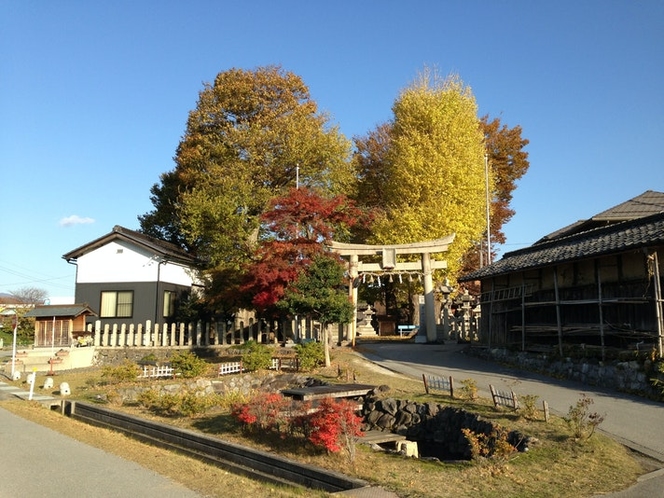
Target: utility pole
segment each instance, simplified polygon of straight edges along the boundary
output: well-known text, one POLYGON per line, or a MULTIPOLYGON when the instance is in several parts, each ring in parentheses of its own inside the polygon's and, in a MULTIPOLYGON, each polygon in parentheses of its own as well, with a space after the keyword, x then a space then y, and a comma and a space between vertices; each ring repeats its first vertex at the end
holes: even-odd
POLYGON ((488 153, 485 153, 485 179, 486 201, 486 207, 487 239, 487 264, 490 265, 492 261, 491 250, 490 220, 490 206, 489 183, 488 153))

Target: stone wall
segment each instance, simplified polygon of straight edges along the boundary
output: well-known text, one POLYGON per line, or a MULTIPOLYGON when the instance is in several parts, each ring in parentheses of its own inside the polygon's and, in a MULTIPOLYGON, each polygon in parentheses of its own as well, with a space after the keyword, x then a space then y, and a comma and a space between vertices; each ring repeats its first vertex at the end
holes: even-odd
MULTIPOLYGON (((421 456, 434 456, 442 460, 468 459, 472 456, 470 446, 461 430, 466 428, 477 434, 484 434, 488 436, 500 428, 477 415, 458 408, 441 405, 432 402, 422 403, 391 398, 381 399, 378 394, 370 394, 365 400, 363 407, 363 431, 376 430, 390 432, 404 435, 408 440, 417 441, 421 456)), ((520 451, 526 451, 530 439, 516 431, 507 431, 507 441, 520 451)))
POLYGON ((505 349, 492 349, 473 347, 467 350, 468 354, 486 359, 490 361, 511 365, 524 370, 538 372, 556 378, 578 381, 586 384, 614 389, 619 391, 637 394, 657 399, 659 395, 658 391, 652 386, 651 378, 659 378, 664 381, 664 375, 654 371, 652 362, 645 358, 638 358, 634 352, 634 358, 627 360, 600 361, 596 358, 560 358, 541 353, 533 353, 513 351, 505 349))
POLYGON ((175 393, 186 390, 210 394, 215 393, 219 394, 238 393, 246 395, 256 391, 277 392, 288 387, 304 385, 307 381, 307 377, 299 374, 270 372, 263 372, 259 373, 249 373, 212 379, 208 378, 186 379, 174 379, 170 381, 140 380, 129 386, 115 389, 113 395, 119 397, 115 402, 132 403, 137 401, 140 394, 149 390, 153 390, 161 394, 175 393))
MULTIPOLYGON (((139 362, 144 358, 150 356, 157 358, 157 361, 165 361, 172 355, 177 352, 193 351, 189 347, 177 348, 132 348, 128 347, 120 348, 102 348, 96 347, 94 353, 93 364, 98 367, 119 365, 125 360, 129 360, 135 363, 139 362)), ((211 349, 200 348, 195 350, 196 355, 205 358, 214 357, 222 355, 228 349, 211 349)))

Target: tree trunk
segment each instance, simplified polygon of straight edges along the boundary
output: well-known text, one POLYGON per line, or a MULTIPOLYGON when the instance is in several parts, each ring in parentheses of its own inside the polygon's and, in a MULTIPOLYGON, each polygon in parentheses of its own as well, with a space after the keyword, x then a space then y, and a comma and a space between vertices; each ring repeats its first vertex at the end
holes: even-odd
POLYGON ((330 367, 331 363, 329 347, 329 336, 326 323, 321 323, 321 336, 323 341, 324 347, 325 367, 330 367))

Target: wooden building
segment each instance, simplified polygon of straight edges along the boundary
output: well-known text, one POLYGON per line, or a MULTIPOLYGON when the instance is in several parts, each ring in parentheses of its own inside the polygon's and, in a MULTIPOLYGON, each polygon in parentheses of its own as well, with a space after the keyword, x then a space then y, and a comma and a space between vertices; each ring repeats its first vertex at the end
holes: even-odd
POLYGON ((35 347, 67 347, 78 344, 80 337, 85 343, 86 329, 86 317, 96 315, 93 310, 86 304, 70 304, 68 305, 50 305, 36 306, 24 316, 35 318, 35 347))
POLYGON ((97 314, 102 325, 142 323, 149 319, 152 323, 172 322, 176 316, 179 305, 186 300, 198 282, 196 268, 200 262, 181 248, 171 243, 116 225, 111 232, 63 255, 64 260, 77 266, 76 277, 75 302, 88 303, 97 314))
POLYGON ((608 348, 648 350, 655 347, 662 354, 663 313, 662 306, 662 273, 660 265, 664 258, 664 193, 648 191, 641 195, 595 216, 566 227, 543 238, 530 247, 507 253, 499 261, 464 276, 459 281, 481 281, 481 303, 480 341, 490 347, 507 347, 525 350, 540 350, 550 348, 563 354, 565 346, 600 349, 603 357, 608 348))

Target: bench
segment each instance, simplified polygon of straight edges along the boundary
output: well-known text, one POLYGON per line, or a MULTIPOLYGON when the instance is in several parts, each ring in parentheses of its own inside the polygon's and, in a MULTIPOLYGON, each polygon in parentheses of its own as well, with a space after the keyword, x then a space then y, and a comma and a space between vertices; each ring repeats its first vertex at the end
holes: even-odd
POLYGON ((352 398, 365 396, 373 390, 377 386, 360 384, 333 384, 335 385, 312 386, 308 387, 284 389, 281 393, 296 400, 305 401, 310 401, 328 398, 338 399, 339 398, 352 398))
POLYGON ((415 325, 398 325, 397 327, 400 337, 403 337, 404 332, 409 332, 407 333, 411 335, 415 333, 419 327, 415 325))

